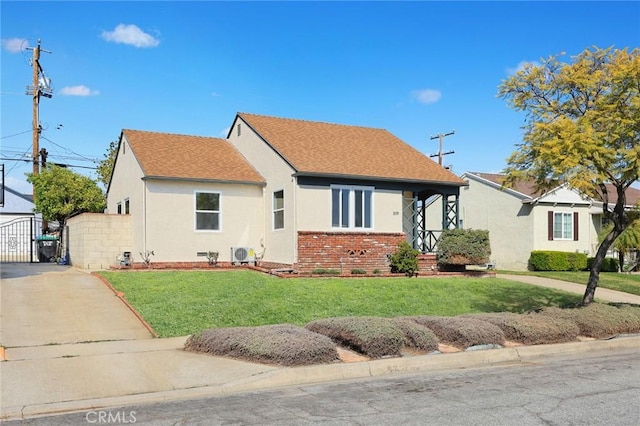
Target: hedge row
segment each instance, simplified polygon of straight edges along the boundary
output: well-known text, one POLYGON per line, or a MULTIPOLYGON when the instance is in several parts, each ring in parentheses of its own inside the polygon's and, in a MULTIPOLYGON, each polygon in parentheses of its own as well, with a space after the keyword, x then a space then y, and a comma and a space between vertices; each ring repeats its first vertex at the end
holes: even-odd
POLYGON ((587 254, 581 253, 554 251, 532 251, 530 255, 529 264, 532 270, 537 271, 574 271, 585 270, 587 267, 587 254))
POLYGON ((340 345, 373 358, 401 356, 402 348, 411 348, 429 353, 437 351, 439 342, 463 349, 479 345, 503 345, 507 341, 530 345, 557 343, 575 341, 579 335, 597 338, 609 337, 620 333, 640 333, 640 306, 634 305, 593 303, 585 307, 566 309, 552 307, 524 314, 505 313, 487 313, 459 315, 455 317, 419 316, 392 318, 370 317, 344 317, 316 320, 303 327, 285 324, 264 326, 209 329, 195 334, 186 341, 185 349, 214 355, 234 357, 250 361, 288 366, 337 362, 339 358, 336 347, 340 345))

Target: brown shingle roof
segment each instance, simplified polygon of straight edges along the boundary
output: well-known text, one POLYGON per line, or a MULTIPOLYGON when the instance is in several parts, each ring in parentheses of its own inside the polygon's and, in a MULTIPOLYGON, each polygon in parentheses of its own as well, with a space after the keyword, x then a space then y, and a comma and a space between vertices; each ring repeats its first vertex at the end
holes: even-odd
POLYGON ((293 167, 300 174, 343 176, 421 182, 435 182, 456 185, 465 185, 465 182, 453 173, 439 165, 406 143, 384 129, 370 128, 240 113, 238 115, 293 167))
POLYGON ((154 177, 258 183, 264 183, 264 179, 229 142, 224 139, 123 129, 123 133, 130 145, 146 177, 154 177))
MULTIPOLYGON (((535 183, 531 180, 523 180, 515 183, 512 189, 525 195, 531 198, 536 198, 544 194, 536 190, 535 183)), ((640 190, 630 187, 625 191, 626 197, 626 206, 634 205, 640 201, 640 190)), ((504 181, 505 175, 500 174, 482 173, 472 172, 471 174, 475 175, 497 184, 501 186, 504 181)), ((610 184, 606 184, 609 204, 615 204, 617 200, 617 193, 614 186, 610 184)), ((601 199, 597 199, 597 201, 602 201, 601 199)))

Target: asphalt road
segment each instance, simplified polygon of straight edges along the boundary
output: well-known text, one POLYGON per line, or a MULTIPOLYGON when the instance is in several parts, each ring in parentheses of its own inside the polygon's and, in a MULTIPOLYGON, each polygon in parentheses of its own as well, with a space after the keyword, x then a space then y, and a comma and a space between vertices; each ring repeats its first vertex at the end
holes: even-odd
POLYGON ((116 424, 171 425, 287 425, 321 424, 342 425, 594 425, 637 425, 640 418, 640 350, 624 350, 608 356, 588 357, 581 359, 554 359, 541 363, 456 371, 295 387, 214 398, 182 401, 93 411, 24 420, 21 424, 56 426, 62 425, 116 424))

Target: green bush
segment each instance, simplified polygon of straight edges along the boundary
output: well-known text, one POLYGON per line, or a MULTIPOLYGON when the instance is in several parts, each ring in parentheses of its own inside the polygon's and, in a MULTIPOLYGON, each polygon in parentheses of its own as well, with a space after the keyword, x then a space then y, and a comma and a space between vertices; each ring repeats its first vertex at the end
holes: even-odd
POLYGON ((437 254, 438 264, 443 265, 473 265, 484 264, 488 262, 490 257, 491 252, 489 238, 489 231, 485 230, 461 229, 452 229, 443 231, 437 247, 437 254))
POLYGON ((529 262, 530 268, 535 271, 575 271, 584 270, 587 266, 587 256, 583 253, 552 251, 532 251, 530 255, 529 262))
POLYGON ((351 272, 351 274, 357 275, 358 274, 366 274, 366 271, 362 269, 352 269, 351 272))
POLYGON ((418 262, 417 258, 419 251, 411 247, 408 242, 404 241, 397 245, 396 251, 392 254, 390 258, 391 272, 396 273, 403 273, 407 276, 413 276, 418 270, 418 262))
MULTIPOLYGON (((619 264, 619 260, 616 258, 611 258, 605 257, 603 261, 600 272, 620 272, 619 264)), ((587 260, 587 265, 585 269, 590 270, 593 264, 595 258, 590 256, 587 260)))
POLYGON ((320 268, 312 270, 312 274, 321 275, 340 275, 340 271, 335 269, 329 269, 320 268))

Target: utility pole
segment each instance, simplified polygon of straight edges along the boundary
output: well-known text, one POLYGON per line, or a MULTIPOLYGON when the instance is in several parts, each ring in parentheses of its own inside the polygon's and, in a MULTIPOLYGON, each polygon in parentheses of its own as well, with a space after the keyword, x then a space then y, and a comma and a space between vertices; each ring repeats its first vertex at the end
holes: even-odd
MULTIPOLYGON (((27 87, 26 94, 33 96, 33 136, 32 147, 33 175, 39 174, 39 157, 40 153, 39 144, 39 140, 41 129, 39 118, 39 104, 41 95, 50 99, 53 94, 53 90, 51 86, 51 80, 45 76, 44 71, 40 63, 40 56, 41 52, 52 53, 41 48, 41 42, 38 38, 37 47, 27 47, 28 50, 33 50, 33 57, 31 61, 33 77, 32 85, 27 87)), ((35 201, 35 189, 33 195, 35 201)))
POLYGON ((430 155, 430 157, 438 157, 438 161, 440 166, 442 166, 443 160, 443 156, 445 155, 452 154, 455 152, 452 150, 447 152, 443 152, 443 138, 447 136, 454 135, 456 130, 452 130, 451 132, 444 134, 441 133, 437 135, 433 136, 430 137, 430 140, 439 139, 439 150, 437 154, 430 155))

